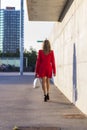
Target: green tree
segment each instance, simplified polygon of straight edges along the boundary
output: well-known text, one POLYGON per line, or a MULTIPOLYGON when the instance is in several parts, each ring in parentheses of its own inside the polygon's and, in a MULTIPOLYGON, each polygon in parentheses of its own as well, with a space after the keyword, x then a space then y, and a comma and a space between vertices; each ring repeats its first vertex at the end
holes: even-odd
POLYGON ((24 53, 24 57, 27 57, 28 59, 28 66, 30 70, 30 71, 34 71, 35 69, 36 60, 37 56, 37 51, 31 47, 29 51, 26 51, 25 49, 24 53))

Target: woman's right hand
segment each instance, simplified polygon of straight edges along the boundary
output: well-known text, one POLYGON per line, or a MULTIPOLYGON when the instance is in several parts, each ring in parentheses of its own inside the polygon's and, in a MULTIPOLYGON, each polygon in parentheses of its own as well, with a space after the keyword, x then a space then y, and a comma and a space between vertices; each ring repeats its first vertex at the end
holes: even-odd
POLYGON ((35 78, 39 77, 37 73, 35 74, 35 78))
POLYGON ((37 74, 35 74, 35 78, 37 78, 37 74))

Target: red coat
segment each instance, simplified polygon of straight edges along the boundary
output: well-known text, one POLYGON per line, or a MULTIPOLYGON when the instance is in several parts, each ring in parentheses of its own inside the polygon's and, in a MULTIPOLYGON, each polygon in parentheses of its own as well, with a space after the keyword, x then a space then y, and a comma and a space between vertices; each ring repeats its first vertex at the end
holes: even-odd
POLYGON ((49 54, 44 54, 43 50, 39 50, 37 58, 35 71, 38 76, 41 77, 48 76, 46 77, 51 78, 52 77, 52 73, 56 74, 55 61, 54 54, 52 50, 51 50, 49 54))

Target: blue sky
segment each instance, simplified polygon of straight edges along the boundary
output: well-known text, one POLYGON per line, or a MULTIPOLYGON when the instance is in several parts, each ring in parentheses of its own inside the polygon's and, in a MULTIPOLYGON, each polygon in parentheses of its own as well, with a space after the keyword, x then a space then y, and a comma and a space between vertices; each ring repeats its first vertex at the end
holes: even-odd
MULTIPOLYGON (((42 45, 41 44, 43 43, 38 43, 37 40, 43 40, 49 36, 51 31, 53 27, 54 22, 32 22, 28 20, 28 18, 26 6, 26 0, 24 0, 24 13, 25 11, 24 16, 24 48, 28 50, 29 50, 30 47, 32 47, 37 50, 40 49, 42 45)), ((17 8, 15 9, 20 9, 20 0, 1 0, 1 8, 5 8, 7 6, 13 6, 17 8)))

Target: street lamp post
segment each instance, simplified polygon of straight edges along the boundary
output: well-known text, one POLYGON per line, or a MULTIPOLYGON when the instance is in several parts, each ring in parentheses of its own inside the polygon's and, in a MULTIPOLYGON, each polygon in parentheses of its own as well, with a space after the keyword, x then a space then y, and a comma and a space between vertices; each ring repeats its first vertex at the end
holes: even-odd
POLYGON ((0 1, 0 10, 1 8, 1 0, 0 1))
POLYGON ((20 7, 21 5, 20 18, 20 75, 23 75, 23 46, 24 48, 23 43, 24 39, 23 38, 23 0, 21 0, 20 7))

